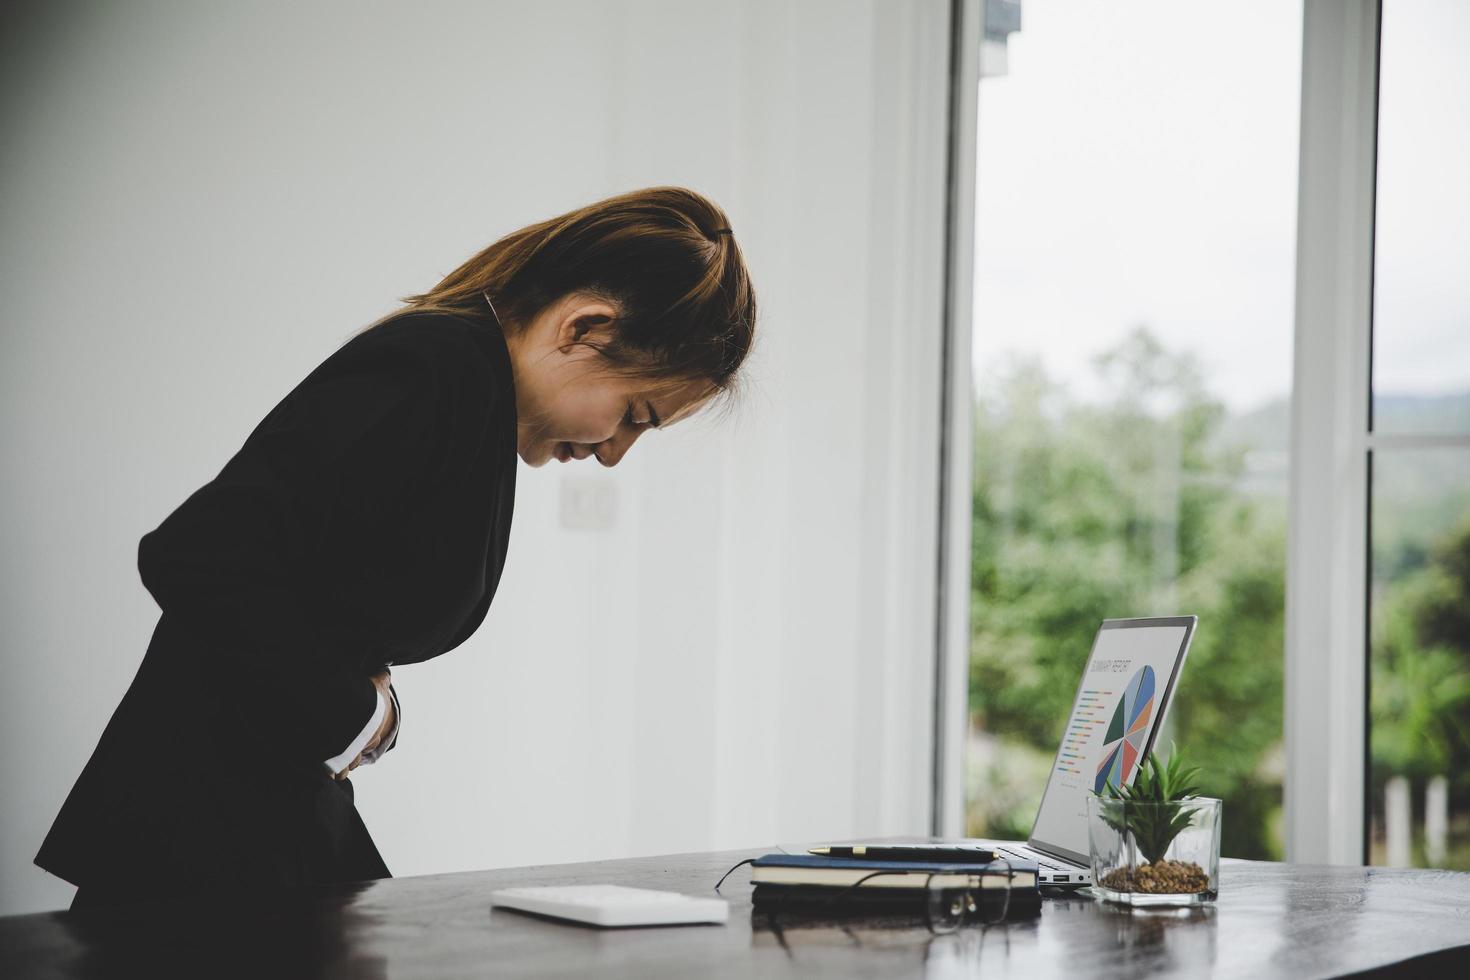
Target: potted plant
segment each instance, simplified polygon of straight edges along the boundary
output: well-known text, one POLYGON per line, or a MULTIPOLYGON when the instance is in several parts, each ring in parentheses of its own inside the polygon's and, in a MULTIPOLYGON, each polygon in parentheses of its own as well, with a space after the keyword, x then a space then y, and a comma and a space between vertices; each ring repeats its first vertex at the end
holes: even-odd
POLYGON ((1106 900, 1132 905, 1191 905, 1211 902, 1217 897, 1221 800, 1198 796, 1196 784, 1199 769, 1185 765, 1182 755, 1172 745, 1167 762, 1161 762, 1152 750, 1144 756, 1132 785, 1116 785, 1109 779, 1102 792, 1088 798, 1089 839, 1095 891, 1106 900))

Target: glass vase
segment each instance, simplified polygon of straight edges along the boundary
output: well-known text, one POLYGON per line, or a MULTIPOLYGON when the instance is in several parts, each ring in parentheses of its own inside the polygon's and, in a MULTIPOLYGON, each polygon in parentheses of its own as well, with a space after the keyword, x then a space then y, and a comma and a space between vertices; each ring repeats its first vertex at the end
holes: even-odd
POLYGON ((1191 906, 1212 903, 1217 897, 1222 802, 1218 799, 1201 797, 1172 803, 1138 802, 1095 796, 1088 797, 1089 847, 1095 893, 1104 900, 1131 906, 1191 906))

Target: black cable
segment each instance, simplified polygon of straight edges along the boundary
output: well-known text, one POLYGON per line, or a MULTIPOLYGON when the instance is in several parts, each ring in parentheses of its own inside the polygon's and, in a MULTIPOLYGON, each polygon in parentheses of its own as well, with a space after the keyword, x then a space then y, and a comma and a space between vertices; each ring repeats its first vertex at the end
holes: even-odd
POLYGON ((718 892, 722 884, 729 876, 732 872, 745 865, 753 864, 755 859, 746 859, 733 866, 725 872, 714 887, 714 890, 718 892))

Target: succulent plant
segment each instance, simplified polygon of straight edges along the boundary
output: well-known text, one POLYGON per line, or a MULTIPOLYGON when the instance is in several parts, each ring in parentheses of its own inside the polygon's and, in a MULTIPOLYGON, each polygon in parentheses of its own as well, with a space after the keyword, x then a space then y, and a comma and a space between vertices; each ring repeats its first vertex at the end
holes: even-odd
POLYGON ((1120 833, 1131 833, 1139 850, 1152 865, 1163 858, 1174 839, 1191 824, 1192 815, 1182 804, 1198 795, 1196 783, 1199 773, 1198 767, 1185 767, 1181 754, 1172 743, 1167 763, 1161 763, 1153 750, 1145 755, 1131 785, 1116 786, 1110 779, 1099 796, 1119 800, 1122 805, 1115 810, 1107 807, 1102 815, 1107 824, 1120 833), (1148 804, 1134 807, 1129 804, 1148 804))

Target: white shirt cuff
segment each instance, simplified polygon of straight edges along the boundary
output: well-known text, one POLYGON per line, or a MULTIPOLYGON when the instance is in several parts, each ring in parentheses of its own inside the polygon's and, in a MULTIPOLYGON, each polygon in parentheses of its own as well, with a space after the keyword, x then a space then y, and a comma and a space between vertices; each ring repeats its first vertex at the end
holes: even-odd
POLYGON ((394 746, 401 722, 401 711, 396 694, 396 689, 390 685, 389 694, 393 703, 393 723, 382 741, 375 747, 364 752, 362 764, 371 764, 375 762, 385 753, 394 746))
POLYGON ((344 770, 363 749, 381 724, 386 711, 386 703, 381 691, 376 691, 376 706, 373 714, 366 726, 342 753, 323 762, 327 769, 334 775, 344 770))

